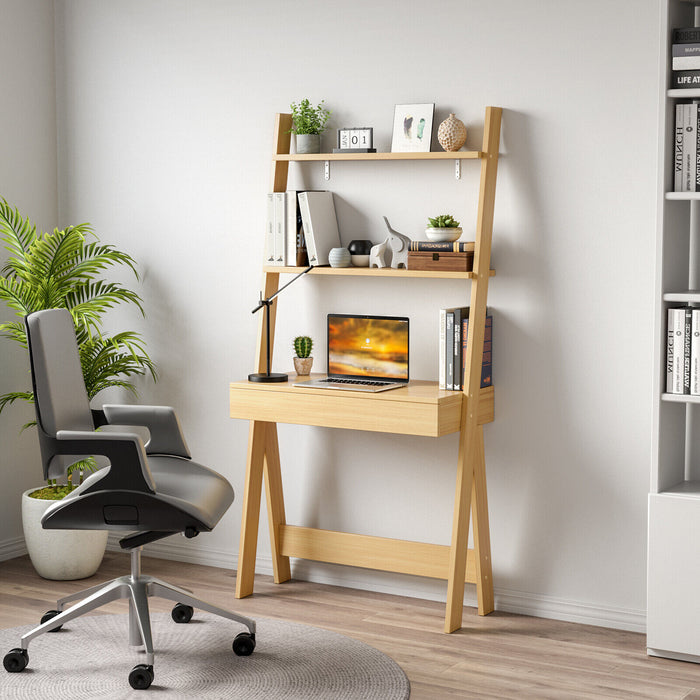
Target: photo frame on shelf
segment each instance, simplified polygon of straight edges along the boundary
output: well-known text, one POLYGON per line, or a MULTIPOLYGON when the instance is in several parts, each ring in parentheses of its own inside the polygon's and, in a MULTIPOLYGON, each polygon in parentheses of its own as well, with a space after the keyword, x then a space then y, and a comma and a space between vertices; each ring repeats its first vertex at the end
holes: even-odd
POLYGON ((395 106, 392 136, 391 152, 430 152, 434 112, 434 103, 427 103, 423 104, 399 104, 395 106))

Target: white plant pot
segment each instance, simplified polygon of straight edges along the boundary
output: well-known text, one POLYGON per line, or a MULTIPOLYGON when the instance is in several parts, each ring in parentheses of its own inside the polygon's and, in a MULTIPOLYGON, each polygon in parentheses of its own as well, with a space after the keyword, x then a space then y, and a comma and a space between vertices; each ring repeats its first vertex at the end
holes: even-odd
POLYGON ((42 528, 41 519, 44 513, 56 501, 37 499, 28 496, 37 489, 31 489, 22 493, 22 518, 25 540, 29 555, 34 568, 41 577, 51 580, 73 580, 85 578, 93 575, 99 567, 103 558, 107 543, 108 531, 94 530, 46 530, 42 528))

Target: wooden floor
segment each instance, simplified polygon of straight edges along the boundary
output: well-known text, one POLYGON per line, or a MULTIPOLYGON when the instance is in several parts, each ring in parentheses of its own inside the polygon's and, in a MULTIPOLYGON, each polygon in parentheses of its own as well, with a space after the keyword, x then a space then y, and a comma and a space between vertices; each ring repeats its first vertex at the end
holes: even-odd
MULTIPOLYGON (((413 700, 438 700, 442 698, 555 698, 661 698, 665 699, 700 698, 700 665, 646 657, 644 635, 595 627, 496 612, 480 619, 471 608, 465 609, 463 630, 448 636, 442 632, 444 605, 433 602, 295 581, 280 585, 273 584, 270 577, 257 576, 254 596, 239 601, 234 600, 235 571, 143 557, 143 571, 189 588, 199 597, 250 616, 290 620, 329 629, 361 640, 388 654, 402 666, 411 681, 413 700)), ((27 556, 0 563, 0 629, 37 622, 43 613, 53 607, 56 598, 128 572, 128 554, 108 553, 96 577, 78 582, 49 582, 35 575, 27 556)), ((126 612, 126 602, 118 602, 101 609, 107 613, 126 612)), ((169 611, 171 605, 153 598, 152 611, 169 611)))

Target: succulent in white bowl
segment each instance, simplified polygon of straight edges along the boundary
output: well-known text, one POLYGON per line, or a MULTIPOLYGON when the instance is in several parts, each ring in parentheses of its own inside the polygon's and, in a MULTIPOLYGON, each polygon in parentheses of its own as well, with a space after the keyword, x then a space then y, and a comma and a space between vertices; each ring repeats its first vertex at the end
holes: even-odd
POLYGON ((425 231, 427 237, 430 241, 439 242, 451 242, 457 240, 462 234, 462 229, 459 222, 454 219, 452 215, 447 214, 428 219, 429 225, 425 231))

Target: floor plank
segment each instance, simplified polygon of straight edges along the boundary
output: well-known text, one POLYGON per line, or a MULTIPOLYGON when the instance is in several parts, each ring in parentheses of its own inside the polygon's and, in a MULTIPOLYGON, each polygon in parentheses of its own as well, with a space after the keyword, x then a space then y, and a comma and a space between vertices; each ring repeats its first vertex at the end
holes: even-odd
MULTIPOLYGON (((700 666, 647 656, 643 634, 497 612, 480 618, 474 609, 465 608, 463 629, 451 635, 442 634, 444 606, 436 602, 296 581, 275 585, 270 577, 257 576, 254 596, 235 601, 235 571, 144 557, 142 571, 193 590, 195 595, 223 607, 234 609, 246 615, 288 620, 325 628, 365 641, 391 656, 403 667, 412 684, 412 700, 448 700, 452 698, 586 700, 621 698, 657 700, 700 700, 700 666)), ((5 628, 33 623, 55 604, 55 599, 128 572, 129 557, 122 553, 108 552, 98 573, 89 580, 66 582, 45 581, 35 573, 27 556, 0 563, 0 627, 5 628)), ((94 614, 113 614, 127 611, 127 603, 120 601, 109 605, 94 614)), ((153 599, 152 611, 170 611, 169 602, 153 599)))

